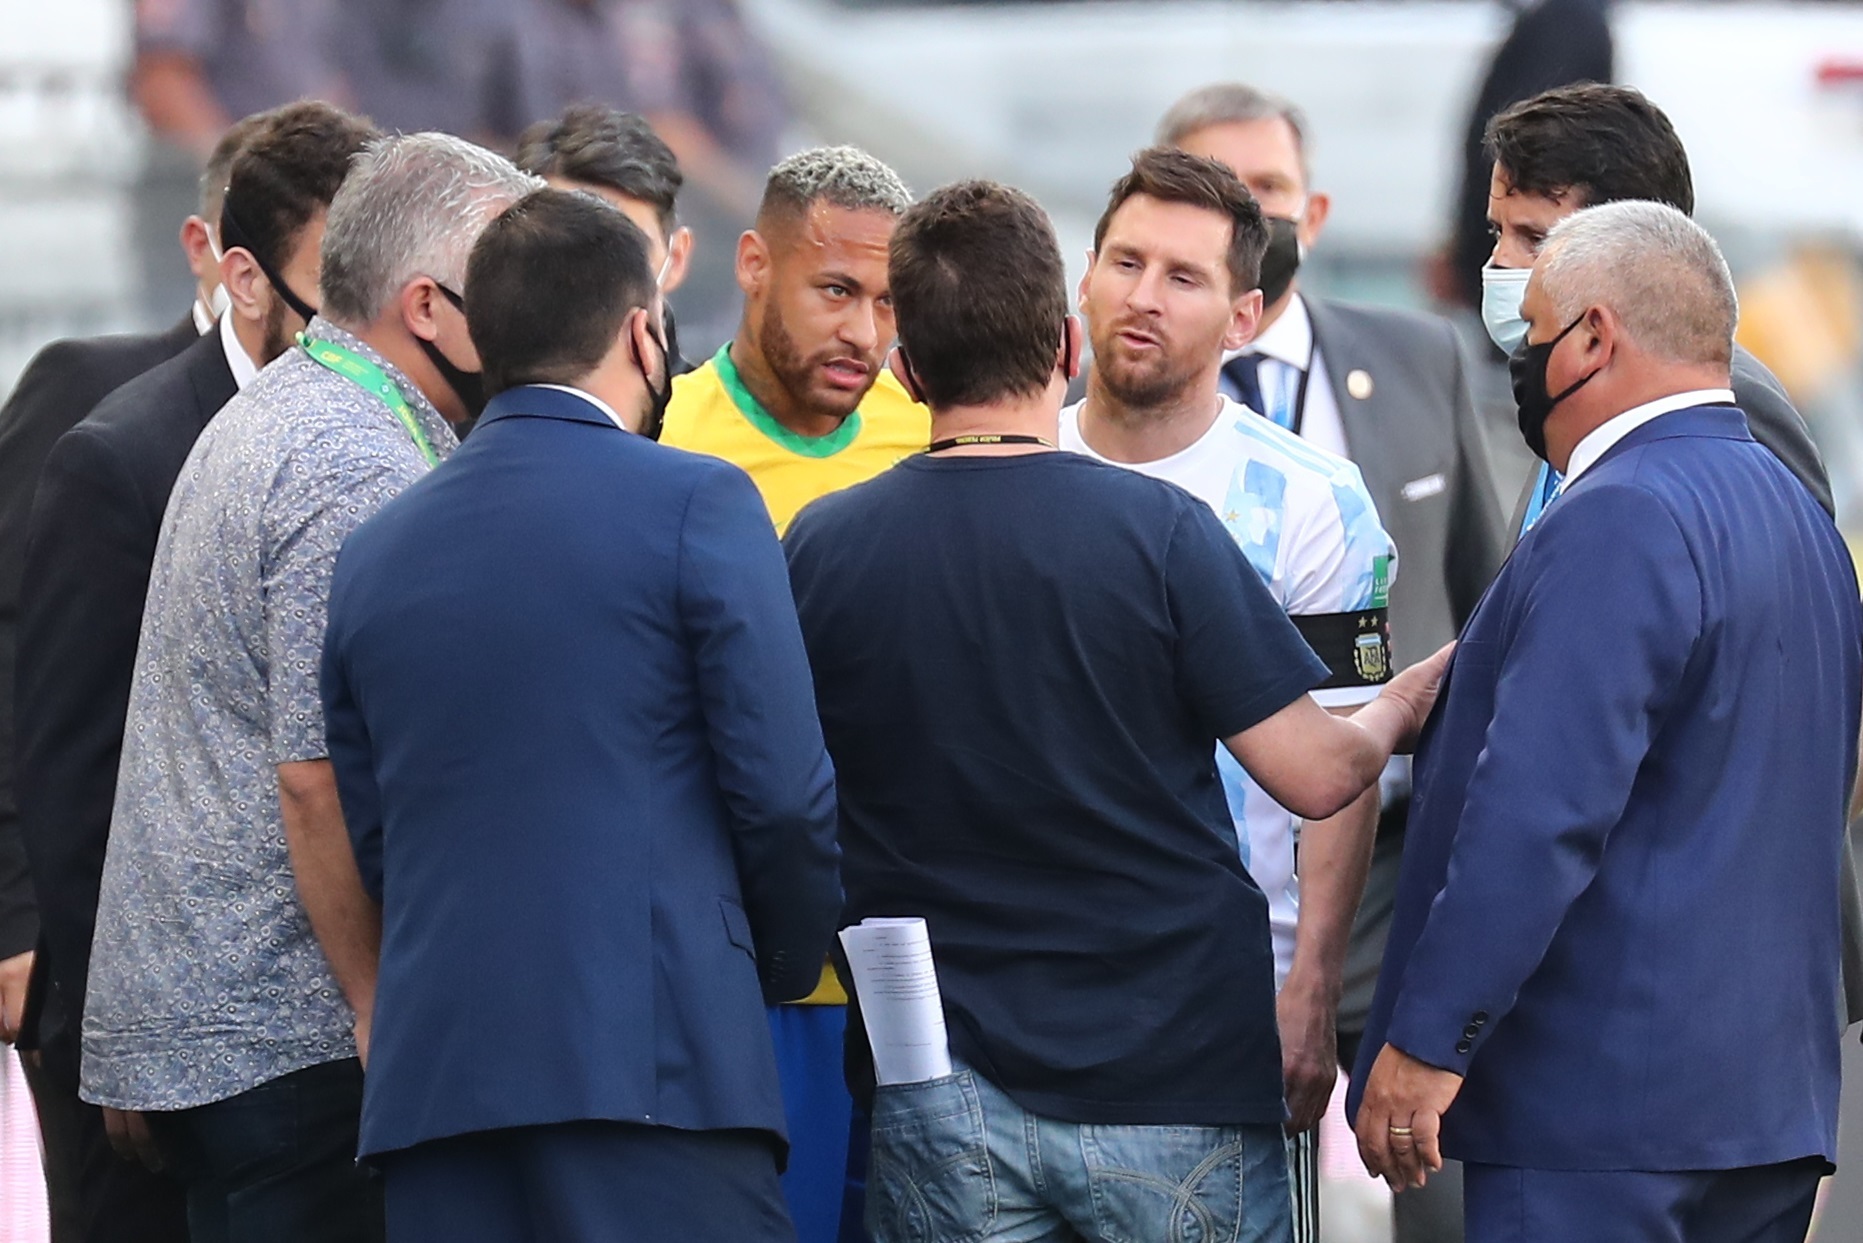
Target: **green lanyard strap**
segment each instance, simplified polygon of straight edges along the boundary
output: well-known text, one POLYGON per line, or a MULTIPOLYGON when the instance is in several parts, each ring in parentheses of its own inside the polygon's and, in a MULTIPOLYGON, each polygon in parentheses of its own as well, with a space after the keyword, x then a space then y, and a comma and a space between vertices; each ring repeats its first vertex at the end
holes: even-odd
POLYGON ((300 332, 296 341, 311 359, 331 371, 351 381, 381 400, 401 423, 429 467, 437 466, 440 461, 412 408, 398 387, 381 368, 371 361, 333 342, 316 340, 300 332))

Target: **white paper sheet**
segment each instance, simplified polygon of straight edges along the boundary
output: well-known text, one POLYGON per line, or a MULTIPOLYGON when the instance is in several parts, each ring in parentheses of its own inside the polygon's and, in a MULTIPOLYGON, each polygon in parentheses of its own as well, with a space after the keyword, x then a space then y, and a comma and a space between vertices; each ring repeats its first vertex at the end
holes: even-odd
POLYGON ((945 1020, 927 928, 922 918, 870 918, 839 932, 854 978, 854 986, 873 1055, 877 1082, 882 1085, 915 1083, 952 1074, 945 1020))

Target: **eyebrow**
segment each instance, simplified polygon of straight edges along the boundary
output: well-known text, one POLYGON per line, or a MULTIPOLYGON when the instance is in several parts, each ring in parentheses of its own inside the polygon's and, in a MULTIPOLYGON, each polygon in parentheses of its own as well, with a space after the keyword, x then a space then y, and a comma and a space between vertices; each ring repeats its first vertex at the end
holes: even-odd
POLYGON ((856 294, 864 292, 864 288, 861 281, 854 277, 845 273, 830 271, 818 275, 817 284, 832 284, 844 286, 856 294))

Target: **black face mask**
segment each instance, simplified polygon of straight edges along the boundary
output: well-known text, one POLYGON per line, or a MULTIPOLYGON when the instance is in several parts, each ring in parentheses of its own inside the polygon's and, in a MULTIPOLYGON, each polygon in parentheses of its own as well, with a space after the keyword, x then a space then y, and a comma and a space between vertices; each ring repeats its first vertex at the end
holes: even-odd
POLYGON ((1264 309, 1275 305, 1288 291, 1300 266, 1301 256, 1296 221, 1281 217, 1265 217, 1269 230, 1269 240, 1261 262, 1259 286, 1262 292, 1264 309))
POLYGON ((1549 341, 1535 344, 1523 337, 1508 361, 1512 391, 1517 405, 1518 425, 1527 445, 1538 458, 1547 460, 1545 425, 1556 406, 1597 375, 1595 370, 1571 384, 1555 397, 1548 394, 1547 373, 1551 355, 1556 346, 1586 318, 1583 313, 1549 341))
POLYGON ((250 255, 277 295, 307 326, 319 312, 295 294, 253 245, 249 235, 233 212, 230 201, 222 201, 220 235, 223 249, 239 247, 250 255))
POLYGON ((655 341, 662 351, 662 375, 657 385, 636 349, 636 359, 648 388, 650 401, 638 433, 649 440, 658 441, 662 432, 665 413, 672 397, 672 352, 669 344, 671 331, 669 322, 666 340, 656 336, 655 341))
MULTIPOLYGON (((435 343, 416 336, 417 343, 465 408, 468 423, 475 421, 483 411, 487 403, 483 385, 483 375, 479 372, 469 372, 457 367, 438 349, 435 343)), ((435 282, 435 286, 464 317, 465 309, 462 296, 446 286, 435 282)))

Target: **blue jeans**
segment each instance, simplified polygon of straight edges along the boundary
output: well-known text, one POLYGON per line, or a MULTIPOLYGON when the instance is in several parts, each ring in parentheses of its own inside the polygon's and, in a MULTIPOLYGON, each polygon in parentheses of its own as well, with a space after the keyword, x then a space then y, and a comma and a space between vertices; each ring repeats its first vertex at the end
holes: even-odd
POLYGON ((1279 1125, 1216 1127, 1075 1124, 1033 1115, 973 1070, 961 1069, 951 1076, 916 1084, 879 1087, 874 1097, 866 1221, 875 1243, 1285 1243, 1292 1238, 1285 1141, 1279 1125))

